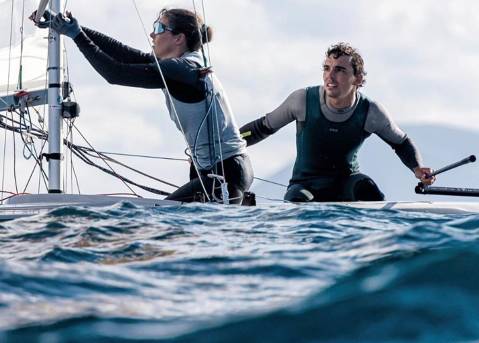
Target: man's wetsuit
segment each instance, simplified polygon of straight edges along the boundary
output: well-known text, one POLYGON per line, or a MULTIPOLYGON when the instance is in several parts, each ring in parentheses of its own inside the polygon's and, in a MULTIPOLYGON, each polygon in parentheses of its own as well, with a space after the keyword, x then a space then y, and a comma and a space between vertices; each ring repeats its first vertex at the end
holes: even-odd
MULTIPOLYGON (((213 189, 218 189, 219 183, 206 175, 211 173, 223 175, 223 164, 225 178, 228 183, 228 189, 233 203, 240 203, 244 191, 248 190, 253 180, 252 166, 246 153, 246 143, 241 137, 223 88, 213 73, 202 74, 203 60, 199 52, 187 52, 181 57, 162 60, 159 63, 171 96, 166 98, 171 118, 179 129, 183 128, 194 161, 199 168, 207 192, 210 197, 213 189)), ((153 89, 162 89, 166 94, 165 85, 154 56, 127 46, 114 39, 93 30, 82 27, 82 31, 74 40, 80 50, 96 71, 112 84, 153 89)), ((203 193, 203 187, 199 181, 197 173, 193 171, 190 175, 191 181, 166 198, 187 202, 196 200, 198 193, 203 193)))
POLYGON ((421 164, 421 158, 413 143, 401 129, 395 124, 382 106, 358 92, 355 103, 349 108, 338 110, 327 107, 323 87, 319 86, 298 90, 292 93, 282 105, 272 112, 261 118, 245 125, 240 130, 249 145, 255 144, 294 120, 297 124, 297 157, 285 200, 301 202, 310 201, 332 201, 383 200, 384 196, 372 179, 359 172, 357 153, 365 139, 373 133, 377 135, 392 147, 405 165, 412 170, 421 164))

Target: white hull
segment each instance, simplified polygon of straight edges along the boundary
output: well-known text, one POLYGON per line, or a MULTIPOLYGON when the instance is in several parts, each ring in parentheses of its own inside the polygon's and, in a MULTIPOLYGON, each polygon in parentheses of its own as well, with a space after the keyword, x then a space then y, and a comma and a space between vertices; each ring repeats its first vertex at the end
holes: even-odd
POLYGON ((391 210, 418 212, 444 214, 479 214, 479 202, 441 202, 419 201, 396 201, 398 202, 390 201, 384 202, 362 202, 340 203, 326 203, 342 206, 364 209, 391 210))
MULTIPOLYGON (((0 221, 10 220, 23 217, 35 215, 41 212, 67 206, 80 206, 97 207, 110 206, 116 203, 127 201, 139 206, 150 208, 165 206, 178 206, 182 203, 175 201, 143 198, 121 197, 113 196, 91 195, 51 194, 38 194, 36 195, 18 195, 9 199, 2 205, 0 205, 0 221)), ((351 202, 319 203, 322 205, 328 205, 343 206, 361 209, 388 210, 443 214, 479 214, 479 202, 430 202, 426 201, 412 202, 401 201, 395 202, 390 201, 386 202, 351 202)))
POLYGON ((169 206, 180 205, 180 202, 165 200, 142 198, 123 197, 100 195, 83 195, 61 194, 38 194, 34 195, 18 195, 9 199, 2 205, 0 205, 0 221, 10 220, 22 217, 31 216, 39 213, 42 211, 46 211, 61 207, 70 206, 84 206, 95 207, 110 206, 116 203, 125 201, 130 202, 136 205, 150 208, 162 206, 169 206))

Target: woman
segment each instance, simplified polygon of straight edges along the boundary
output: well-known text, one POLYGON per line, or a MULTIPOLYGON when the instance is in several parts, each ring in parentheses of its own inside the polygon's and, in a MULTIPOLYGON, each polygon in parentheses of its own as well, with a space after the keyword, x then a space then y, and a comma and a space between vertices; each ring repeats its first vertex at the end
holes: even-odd
MULTIPOLYGON (((212 32, 195 13, 185 9, 163 9, 153 26, 152 37, 154 54, 141 52, 93 30, 79 26, 78 21, 67 12, 66 16, 59 14, 52 18, 51 27, 58 32, 72 38, 80 50, 95 70, 111 84, 163 90, 170 116, 179 130, 184 133, 191 156, 190 181, 170 195, 167 199, 188 202, 194 201, 206 197, 212 200, 229 194, 230 203, 241 203, 244 192, 248 190, 253 180, 253 173, 250 161, 246 153, 246 143, 241 137, 223 88, 212 72, 207 68, 203 54, 199 52, 203 44, 211 40, 212 32), (227 192, 225 187, 220 185, 224 181, 228 183, 227 192)), ((41 27, 49 27, 43 23, 36 23, 41 27)))

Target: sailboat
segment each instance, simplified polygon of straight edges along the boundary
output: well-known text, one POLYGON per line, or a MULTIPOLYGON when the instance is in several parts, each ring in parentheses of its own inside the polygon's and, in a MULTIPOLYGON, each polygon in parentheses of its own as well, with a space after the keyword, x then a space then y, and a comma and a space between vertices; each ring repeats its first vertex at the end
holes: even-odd
POLYGON ((0 50, 0 66, 2 71, 8 71, 6 82, 0 81, 0 114, 2 114, 0 124, 2 128, 20 135, 29 158, 35 159, 39 174, 44 177, 44 182, 48 192, 35 194, 14 194, 6 198, 2 179, 2 203, 0 207, 0 220, 7 220, 35 214, 43 210, 47 210, 63 206, 106 206, 125 201, 141 206, 152 207, 181 205, 179 202, 159 199, 125 196, 67 194, 62 187, 62 146, 66 145, 76 155, 85 162, 121 179, 125 184, 130 183, 157 194, 165 195, 169 193, 138 184, 118 174, 109 166, 108 161, 115 161, 95 151, 94 147, 82 147, 75 145, 62 137, 62 122, 71 122, 78 116, 79 106, 70 99, 71 87, 68 82, 62 80, 62 37, 53 30, 49 30, 47 40, 44 32, 30 25, 32 32, 28 32, 23 24, 25 20, 25 12, 34 12, 29 6, 37 5, 32 9, 37 9, 37 19, 41 18, 48 5, 52 13, 59 13, 61 9, 61 0, 44 0, 39 1, 1 1, 0 5, 3 13, 12 13, 12 21, 10 25, 10 38, 9 46, 0 50), (35 107, 48 105, 48 131, 44 130, 43 117, 35 107), (104 159, 106 167, 102 167, 91 161, 90 156, 96 153, 104 159), (44 143, 38 152, 33 140, 47 141, 48 152, 43 151, 44 143), (16 43, 11 30, 15 26, 21 27, 21 34, 16 43), (33 124, 31 109, 35 109, 40 125, 33 124), (47 160, 48 171, 43 171, 42 160, 47 160), (47 78, 44 72, 37 72, 47 70, 47 78), (19 17, 22 22, 18 22, 19 17))
MULTIPOLYGON (((134 192, 131 187, 135 186, 158 195, 167 195, 168 193, 133 181, 114 171, 110 164, 119 162, 105 154, 97 151, 91 146, 80 146, 62 137, 62 126, 66 125, 68 135, 79 112, 79 106, 71 98, 71 85, 63 77, 64 68, 62 64, 62 37, 52 30, 48 32, 48 39, 44 39, 45 32, 31 27, 31 32, 27 32, 22 24, 17 24, 22 27, 21 36, 15 43, 15 37, 10 36, 9 48, 0 49, 0 69, 8 71, 7 80, 0 80, 0 127, 22 137, 24 155, 35 160, 35 167, 39 177, 39 183, 44 182, 46 192, 34 194, 23 194, 19 190, 6 198, 2 179, 2 204, 0 204, 0 220, 8 220, 36 214, 43 211, 65 206, 107 206, 124 201, 147 207, 170 206, 180 206, 180 202, 149 198, 122 196, 71 194, 66 190, 62 165, 66 163, 62 151, 63 146, 67 146, 71 153, 86 163, 120 179, 134 192), (47 122, 48 131, 43 124, 44 116, 34 108, 48 105, 47 122), (93 161, 93 157, 100 158, 105 165, 101 166, 93 161), (33 123, 33 116, 38 116, 39 125, 33 123), (40 148, 36 148, 34 140, 41 141, 40 148), (48 170, 42 170, 44 160, 48 166, 48 170), (38 74, 38 70, 46 70, 48 74, 42 73, 38 74), (45 140, 47 144, 47 152, 43 149, 45 140)), ((371 202, 329 203, 325 204, 367 209, 415 211, 441 213, 479 213, 479 202, 399 202, 371 202)), ((20 4, 3 0, 0 4, 3 13, 11 9, 12 17, 24 20, 25 14, 33 12, 25 7, 25 1, 37 11, 37 18, 40 19, 47 6, 53 14, 61 12, 61 0, 24 1, 20 4)), ((423 193, 479 196, 478 190, 419 187, 417 191, 423 193)), ((440 170, 442 172, 473 161, 471 157, 440 170)), ((70 174, 72 180, 74 171, 71 164, 70 174)), ((157 181, 169 183, 153 178, 157 181)), ((12 21, 10 28, 14 26, 12 21)))

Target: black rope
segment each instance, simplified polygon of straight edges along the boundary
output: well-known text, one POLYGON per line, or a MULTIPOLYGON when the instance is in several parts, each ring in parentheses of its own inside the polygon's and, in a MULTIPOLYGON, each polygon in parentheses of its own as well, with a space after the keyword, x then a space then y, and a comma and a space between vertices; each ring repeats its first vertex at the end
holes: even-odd
POLYGON ((140 158, 153 159, 165 160, 174 161, 187 162, 191 161, 189 159, 181 158, 164 157, 158 156, 147 155, 139 154, 119 153, 112 152, 98 151, 98 153, 100 153, 104 155, 123 156, 130 157, 136 157, 140 158))
MULTIPOLYGON (((95 151, 95 149, 71 143, 65 138, 62 143, 76 156, 85 163, 121 180, 123 182, 137 187, 151 193, 166 196, 170 195, 171 193, 155 188, 140 184, 126 177, 115 171, 103 167, 94 162, 91 158, 97 158, 116 164, 143 176, 172 187, 179 188, 179 186, 148 174, 119 161, 107 155, 123 155, 111 152, 105 153, 95 151)), ((12 112, 12 117, 10 118, 0 113, 0 128, 16 133, 21 135, 26 148, 35 159, 36 165, 33 169, 28 179, 27 184, 24 190, 25 191, 29 184, 36 169, 37 164, 40 169, 40 174, 43 178, 46 188, 47 186, 46 181, 48 178, 42 165, 42 161, 37 152, 32 140, 34 138, 44 141, 40 153, 42 152, 48 138, 48 133, 32 123, 30 115, 26 116, 16 110, 12 112), (19 120, 13 119, 13 113, 19 115, 19 120), (25 130, 30 137, 26 139, 24 136, 25 130)), ((74 172, 78 190, 80 189, 76 172, 74 172)), ((150 156, 137 155, 133 155, 137 157, 154 158, 150 156)), ((169 159, 172 160, 181 160, 179 159, 169 159)), ((79 134, 85 139, 83 135, 79 134)), ((128 156, 127 154, 122 154, 128 156)))
POLYGON ((262 178, 256 177, 254 177, 254 179, 267 183, 273 184, 279 186, 286 188, 289 186, 283 184, 272 181, 267 180, 262 178))
POLYGON ((102 153, 94 150, 90 148, 76 145, 69 142, 64 143, 71 149, 78 149, 83 153, 95 158, 99 158, 117 164, 121 166, 137 173, 141 175, 151 179, 172 187, 179 188, 179 186, 145 173, 139 170, 129 166, 102 153))
POLYGON ((82 154, 81 150, 72 149, 72 152, 85 163, 89 165, 99 169, 104 172, 119 179, 123 182, 133 185, 147 191, 151 193, 167 196, 171 194, 167 192, 146 186, 137 183, 109 169, 103 167, 95 163, 88 158, 82 154))

